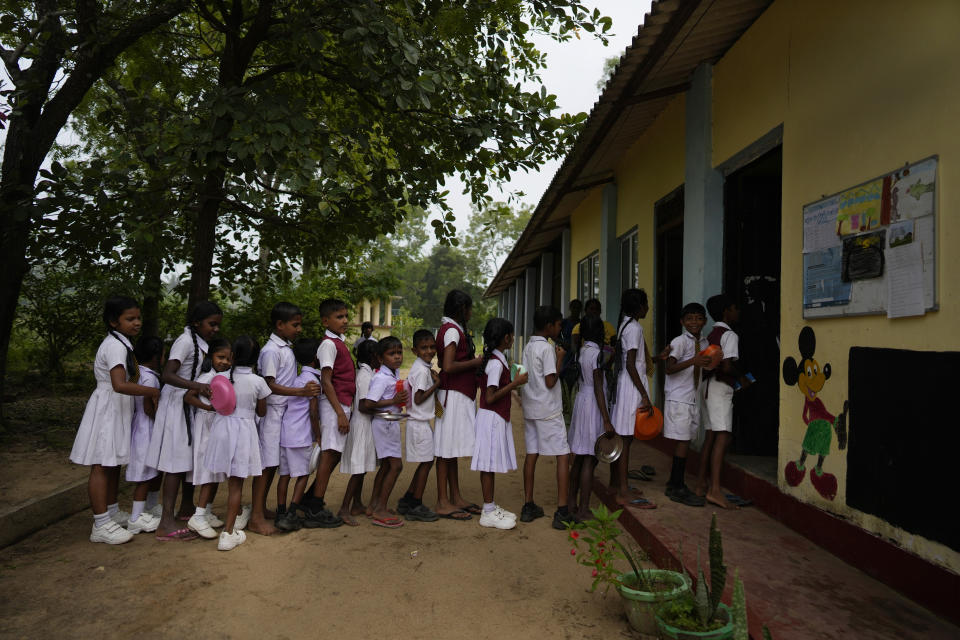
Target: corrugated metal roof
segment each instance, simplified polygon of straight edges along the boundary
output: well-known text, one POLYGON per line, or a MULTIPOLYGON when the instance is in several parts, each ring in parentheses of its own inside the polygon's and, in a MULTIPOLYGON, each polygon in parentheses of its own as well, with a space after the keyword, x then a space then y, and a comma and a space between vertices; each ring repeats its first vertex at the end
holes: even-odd
POLYGON ((509 286, 541 252, 560 235, 570 215, 586 196, 588 188, 612 179, 612 172, 629 146, 646 131, 675 95, 686 90, 691 75, 700 62, 717 62, 773 0, 660 0, 655 2, 594 106, 574 147, 567 156, 542 197, 527 226, 486 291, 486 297, 498 294, 509 286))

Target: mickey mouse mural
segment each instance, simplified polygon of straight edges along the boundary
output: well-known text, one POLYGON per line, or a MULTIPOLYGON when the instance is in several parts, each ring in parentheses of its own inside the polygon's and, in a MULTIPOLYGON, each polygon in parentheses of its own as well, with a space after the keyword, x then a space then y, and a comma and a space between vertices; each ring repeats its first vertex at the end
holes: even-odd
POLYGON ((804 397, 802 417, 807 426, 799 459, 788 463, 785 469, 785 477, 789 486, 798 486, 803 480, 806 473, 805 461, 808 455, 818 455, 817 466, 810 472, 810 481, 821 496, 829 500, 834 500, 838 488, 836 476, 823 471, 824 460, 829 454, 833 431, 837 436, 838 449, 842 450, 846 448, 847 433, 846 424, 849 402, 845 400, 842 415, 836 416, 830 414, 817 394, 822 390, 831 373, 830 364, 820 365, 814 358, 816 343, 815 333, 811 327, 805 325, 800 332, 798 342, 801 357, 799 365, 793 357, 787 357, 783 364, 783 377, 786 384, 797 387, 804 397))

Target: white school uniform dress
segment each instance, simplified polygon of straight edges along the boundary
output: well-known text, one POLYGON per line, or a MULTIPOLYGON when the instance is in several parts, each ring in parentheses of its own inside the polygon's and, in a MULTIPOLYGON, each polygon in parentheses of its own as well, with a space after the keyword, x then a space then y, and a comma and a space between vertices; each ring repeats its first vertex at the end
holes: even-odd
MULTIPOLYGON (((458 391, 438 389, 436 393, 438 400, 443 407, 443 416, 435 419, 435 430, 434 437, 436 457, 448 459, 471 456, 474 447, 475 435, 476 399, 470 398, 458 391)), ((437 345, 437 354, 442 361, 442 352, 448 344, 459 344, 459 335, 454 328, 449 328, 441 338, 441 344, 437 345)), ((460 324, 451 318, 444 316, 441 320, 441 325, 449 323, 455 324, 466 336, 466 332, 460 324)))
MULTIPOLYGON (((505 473, 516 469, 516 454, 512 426, 496 412, 489 409, 480 408, 476 414, 475 443, 471 465, 471 470, 484 472, 505 473)), ((494 349, 485 369, 484 385, 481 393, 485 393, 489 386, 499 387, 502 373, 507 366, 505 357, 501 351, 494 349)))
MULTIPOLYGON (((663 416, 664 420, 663 434, 665 438, 681 441, 693 440, 697 437, 700 415, 698 396, 699 383, 695 385, 695 367, 691 366, 676 373, 665 375, 664 388, 665 399, 663 416)), ((670 344, 670 357, 681 363, 691 359, 708 344, 706 336, 695 337, 685 329, 683 333, 672 340, 670 344)))
POLYGON ((416 392, 430 389, 434 384, 431 372, 431 366, 425 362, 421 358, 417 358, 411 367, 407 380, 407 385, 409 396, 407 412, 409 416, 406 421, 405 432, 406 458, 408 462, 417 463, 433 461, 435 448, 434 436, 430 421, 435 416, 435 399, 432 395, 419 405, 415 402, 416 392))
POLYGON ((346 474, 361 474, 375 471, 377 467, 377 457, 373 438, 372 421, 372 416, 359 410, 360 402, 366 398, 374 372, 368 364, 362 363, 359 368, 356 375, 356 391, 353 409, 350 419, 350 429, 346 437, 340 463, 340 472, 346 474))
MULTIPOLYGON (((240 366, 233 368, 233 384, 236 394, 236 410, 227 417, 216 412, 211 427, 211 436, 204 459, 205 466, 211 471, 242 478, 261 475, 263 469, 256 423, 256 406, 259 399, 266 398, 272 393, 263 378, 253 373, 251 367, 240 366)), ((230 372, 219 372, 216 376, 224 376, 229 380, 230 372)))
MULTIPOLYGON (((193 456, 191 436, 188 436, 184 399, 187 389, 168 384, 162 387, 155 422, 148 452, 147 463, 161 471, 171 473, 187 473, 186 480, 192 483, 193 456)), ((200 365, 208 350, 208 345, 202 337, 196 335, 196 365, 194 369, 194 338, 188 325, 172 345, 167 359, 181 362, 176 375, 188 380, 200 373, 200 365)))
MULTIPOLYGON (((319 417, 321 432, 321 450, 334 450, 343 453, 347 435, 340 432, 338 426, 337 414, 324 393, 319 395, 319 417)), ((321 371, 326 368, 333 370, 337 355, 337 351, 334 339, 345 342, 345 336, 341 334, 336 334, 328 330, 324 334, 332 340, 323 340, 318 348, 317 355, 321 371)), ((351 417, 351 406, 340 404, 349 421, 351 417)))
MULTIPOLYGON (((295 477, 307 476, 310 472, 309 465, 314 441, 310 417, 310 402, 318 397, 289 396, 283 416, 279 442, 280 447, 279 468, 280 475, 295 477)), ((321 371, 305 365, 289 386, 301 389, 311 382, 318 383, 321 371)))
MULTIPOLYGON (((132 422, 129 459, 125 474, 125 479, 130 482, 147 482, 158 475, 158 471, 146 464, 146 457, 155 420, 144 412, 144 396, 134 396, 134 410, 132 422)), ((148 367, 139 364, 140 377, 138 381, 139 385, 160 389, 159 379, 156 373, 148 367)))
POLYGON ((134 397, 113 391, 110 372, 117 366, 123 366, 125 379, 129 377, 126 367, 128 351, 132 346, 126 336, 115 332, 106 337, 98 348, 94 363, 94 373, 97 385, 86 406, 70 456, 72 462, 83 465, 99 465, 112 467, 127 464, 129 458, 134 402, 134 397))
MULTIPOLYGON (((210 471, 205 464, 205 456, 210 442, 213 419, 217 412, 198 409, 192 406, 193 416, 192 430, 194 441, 193 445, 194 463, 192 484, 199 485, 214 483, 219 484, 227 479, 226 474, 210 471)), ((209 384, 212 380, 216 372, 212 370, 201 374, 197 378, 198 382, 209 384)), ((205 403, 209 404, 209 399, 201 398, 205 403)))
MULTIPOLYGON (((389 457, 401 458, 401 447, 400 426, 398 421, 389 421, 374 415, 372 422, 372 430, 377 459, 381 459, 389 457)), ((365 398, 376 402, 393 398, 396 394, 396 383, 399 379, 396 372, 385 366, 381 366, 374 375, 365 398)), ((391 405, 377 410, 380 411, 399 412, 401 408, 397 405, 391 405)))
MULTIPOLYGON (((707 430, 732 432, 733 426, 733 403, 734 389, 729 385, 719 380, 715 376, 711 376, 705 385, 704 416, 705 427, 707 430)), ((727 329, 721 336, 720 344, 723 354, 723 359, 739 359, 739 337, 726 323, 716 322, 713 327, 723 327, 727 329)))
MULTIPOLYGON (((579 358, 581 377, 571 416, 571 423, 568 432, 568 439, 571 451, 574 455, 594 455, 596 439, 603 433, 603 418, 595 396, 594 373, 601 351, 599 345, 592 341, 585 341, 580 349, 579 358)), ((606 403, 606 389, 602 388, 603 396, 606 403)))
MULTIPOLYGON (((276 384, 288 387, 292 386, 297 376, 297 363, 290 343, 272 332, 258 357, 258 374, 264 378, 273 377, 276 384)), ((280 459, 280 445, 282 418, 288 402, 288 396, 272 394, 267 400, 267 414, 259 420, 258 427, 262 462, 265 468, 278 466, 280 459)))
POLYGON ((529 380, 521 389, 524 423, 525 444, 527 453, 549 455, 564 455, 570 453, 565 424, 562 413, 562 391, 559 381, 551 388, 546 387, 546 377, 557 372, 555 347, 542 336, 531 336, 523 352, 523 365, 527 369, 529 380))
POLYGON ((616 400, 611 409, 611 421, 617 433, 622 436, 633 436, 636 418, 636 410, 641 406, 643 397, 634 384, 627 371, 627 359, 629 350, 637 350, 635 364, 640 380, 649 397, 649 384, 647 379, 645 346, 642 326, 634 319, 625 316, 620 326, 619 335, 622 350, 621 361, 621 369, 618 376, 616 400))

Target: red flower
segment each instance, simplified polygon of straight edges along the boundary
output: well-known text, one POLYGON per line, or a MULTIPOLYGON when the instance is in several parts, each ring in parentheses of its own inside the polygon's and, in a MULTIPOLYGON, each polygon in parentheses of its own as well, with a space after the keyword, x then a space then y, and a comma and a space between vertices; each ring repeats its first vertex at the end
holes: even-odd
POLYGON ((571 549, 570 552, 571 555, 576 555, 576 549, 571 549))
POLYGON ((597 546, 601 548, 605 547, 605 545, 604 541, 599 541, 597 544, 597 546))
POLYGON ((598 574, 598 573, 597 569, 593 569, 592 572, 592 577, 596 577, 598 574))
POLYGON ((574 530, 575 531, 571 531, 570 536, 571 538, 575 540, 579 538, 580 537, 579 532, 574 530))

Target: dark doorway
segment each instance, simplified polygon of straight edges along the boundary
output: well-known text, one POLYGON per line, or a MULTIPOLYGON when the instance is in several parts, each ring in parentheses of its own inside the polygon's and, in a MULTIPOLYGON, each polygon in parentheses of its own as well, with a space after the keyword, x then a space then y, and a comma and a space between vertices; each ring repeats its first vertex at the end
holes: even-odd
POLYGON ((757 382, 750 388, 736 394, 734 404, 734 435, 731 453, 749 456, 777 456, 779 416, 780 345, 781 221, 782 147, 777 147, 727 176, 724 187, 724 290, 735 297, 741 310, 740 324, 737 329, 740 339, 739 356, 743 371, 753 373, 757 382))
MULTIPOLYGON (((682 296, 683 288, 683 224, 684 194, 682 186, 655 204, 656 244, 656 289, 653 303, 655 342, 651 347, 654 353, 659 353, 680 331, 678 317, 683 304, 682 296)), ((663 403, 664 367, 656 367, 658 402, 662 409, 663 403)))

